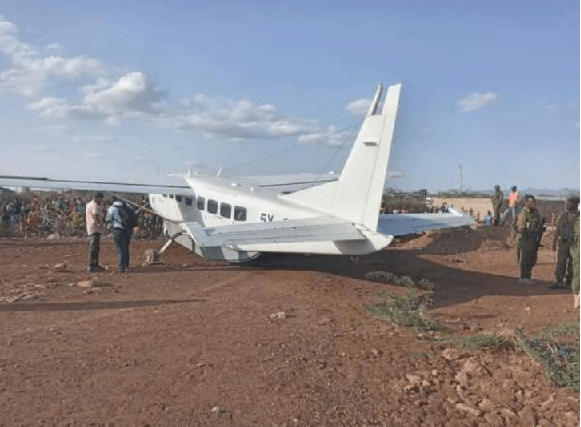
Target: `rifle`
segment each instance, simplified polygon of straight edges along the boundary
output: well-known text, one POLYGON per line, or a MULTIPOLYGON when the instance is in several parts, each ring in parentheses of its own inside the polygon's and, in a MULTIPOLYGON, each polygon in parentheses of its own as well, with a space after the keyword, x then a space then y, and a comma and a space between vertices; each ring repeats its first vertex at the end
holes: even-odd
POLYGON ((546 227, 545 222, 546 224, 546 219, 543 217, 541 221, 541 225, 537 238, 537 248, 542 247, 541 243, 542 237, 547 228, 546 227))

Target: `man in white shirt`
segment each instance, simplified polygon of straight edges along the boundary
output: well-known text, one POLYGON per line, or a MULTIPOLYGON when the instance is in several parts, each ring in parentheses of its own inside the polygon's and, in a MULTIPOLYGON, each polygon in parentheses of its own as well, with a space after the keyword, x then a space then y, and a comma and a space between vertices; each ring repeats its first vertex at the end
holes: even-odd
POLYGON ((89 265, 88 270, 91 272, 97 272, 105 269, 101 266, 100 266, 98 261, 99 255, 101 234, 105 231, 105 226, 100 206, 104 196, 99 192, 94 195, 92 200, 86 206, 86 211, 85 209, 87 233, 89 237, 89 265))

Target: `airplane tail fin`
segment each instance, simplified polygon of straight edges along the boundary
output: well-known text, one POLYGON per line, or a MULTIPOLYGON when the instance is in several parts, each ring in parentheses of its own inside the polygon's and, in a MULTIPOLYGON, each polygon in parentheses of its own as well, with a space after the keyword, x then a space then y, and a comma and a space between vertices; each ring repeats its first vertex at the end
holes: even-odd
POLYGON ((391 148, 401 89, 401 83, 388 88, 383 107, 379 112, 379 105, 383 88, 379 85, 369 110, 339 179, 335 182, 330 183, 300 191, 284 196, 287 200, 308 206, 361 225, 373 231, 377 230, 378 218, 391 148))

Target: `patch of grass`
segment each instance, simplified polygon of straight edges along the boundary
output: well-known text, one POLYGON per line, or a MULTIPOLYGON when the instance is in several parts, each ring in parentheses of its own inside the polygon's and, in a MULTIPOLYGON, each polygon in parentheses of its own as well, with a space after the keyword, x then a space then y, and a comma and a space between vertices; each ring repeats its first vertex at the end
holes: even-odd
POLYGON ((372 317, 380 319, 389 319, 399 325, 412 328, 426 332, 440 330, 444 327, 442 324, 425 317, 423 312, 417 310, 412 302, 413 300, 407 296, 389 295, 384 303, 378 306, 372 306, 366 307, 372 317))
POLYGON ((554 339, 564 337, 579 337, 580 331, 580 326, 579 322, 566 322, 546 329, 540 332, 540 337, 543 339, 554 339))
POLYGON ((520 348, 545 368, 547 377, 557 386, 569 388, 579 392, 580 390, 580 353, 579 324, 575 326, 570 323, 559 325, 539 334, 538 336, 528 337, 519 329, 515 329, 515 339, 518 347, 520 348), (559 339, 564 337, 569 342, 563 342, 559 339), (571 336, 577 337, 572 343, 571 336))
POLYGON ((449 335, 441 338, 440 342, 447 345, 455 347, 462 350, 475 351, 485 348, 500 348, 510 344, 510 341, 505 337, 497 335, 493 333, 484 333, 480 332, 472 336, 449 335))
POLYGON ((366 273, 365 278, 369 280, 402 285, 405 287, 406 295, 398 295, 388 292, 382 292, 380 295, 385 297, 385 302, 378 306, 372 306, 366 307, 373 318, 383 319, 387 318, 401 326, 410 327, 422 331, 428 332, 442 329, 443 325, 424 316, 424 312, 433 304, 433 296, 434 292, 432 283, 424 279, 416 283, 408 276, 398 276, 390 272, 378 271, 366 273), (418 292, 418 288, 423 290, 423 292, 418 292))

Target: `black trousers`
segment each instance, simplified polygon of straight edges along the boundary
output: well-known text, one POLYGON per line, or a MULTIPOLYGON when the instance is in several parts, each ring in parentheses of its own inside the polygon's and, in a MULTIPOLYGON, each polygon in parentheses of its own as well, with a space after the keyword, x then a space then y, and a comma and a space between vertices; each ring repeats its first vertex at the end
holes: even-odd
POLYGON ((132 229, 128 229, 114 228, 114 240, 117 248, 118 256, 118 265, 119 271, 129 267, 130 256, 129 253, 129 246, 133 231, 132 229))
POLYGON ((99 259, 100 244, 100 240, 101 234, 99 233, 94 233, 89 236, 89 267, 95 267, 99 265, 98 259, 99 259))

